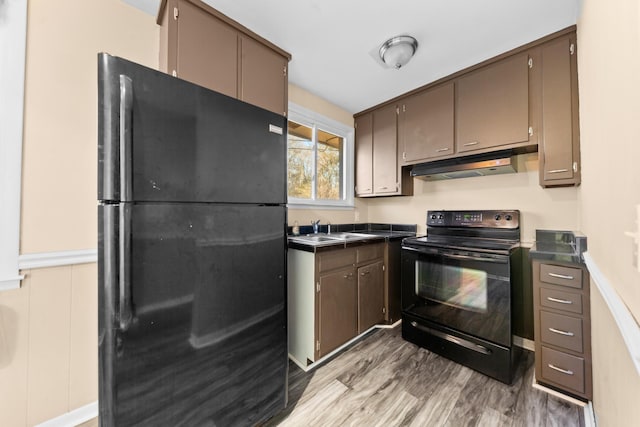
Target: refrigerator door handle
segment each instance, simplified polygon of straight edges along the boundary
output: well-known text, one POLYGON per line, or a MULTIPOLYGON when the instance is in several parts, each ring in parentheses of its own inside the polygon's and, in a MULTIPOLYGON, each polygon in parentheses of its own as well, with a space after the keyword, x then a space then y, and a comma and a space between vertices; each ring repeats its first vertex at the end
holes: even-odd
POLYGON ((119 317, 120 327, 122 331, 127 331, 133 318, 131 287, 131 265, 130 261, 131 245, 131 210, 132 206, 128 203, 122 203, 120 208, 119 223, 119 317))
POLYGON ((132 190, 132 126, 133 104, 133 90, 132 81, 127 75, 120 75, 120 148, 120 201, 125 202, 132 201, 133 197, 132 190))

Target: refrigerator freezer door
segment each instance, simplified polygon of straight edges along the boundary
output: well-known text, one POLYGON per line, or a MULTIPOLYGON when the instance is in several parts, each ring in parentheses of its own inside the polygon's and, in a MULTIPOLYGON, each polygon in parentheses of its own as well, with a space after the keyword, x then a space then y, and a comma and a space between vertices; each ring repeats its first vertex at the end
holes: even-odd
POLYGON ((120 152, 121 141, 131 141, 131 160, 132 181, 132 200, 141 201, 251 203, 286 204, 286 118, 243 102, 179 79, 116 57, 99 54, 99 92, 100 96, 99 133, 99 201, 123 201, 120 182, 122 156, 120 152), (123 81, 130 82, 130 86, 120 85, 123 81))
MULTIPOLYGON (((113 399, 110 403, 101 401, 102 418, 118 426, 139 425, 256 425, 284 409, 287 371, 285 244, 284 232, 286 208, 281 206, 235 205, 190 203, 133 203, 130 210, 131 245, 127 257, 131 266, 130 322, 126 330, 122 329, 118 318, 120 297, 117 274, 100 276, 101 338, 100 345, 101 369, 100 398, 113 399)), ((121 224, 119 211, 107 214, 111 222, 121 224)), ((122 206, 100 206, 102 218, 105 210, 120 210, 122 206)), ((102 238, 99 244, 120 247, 102 238)), ((122 271, 111 264, 110 271, 122 271)))

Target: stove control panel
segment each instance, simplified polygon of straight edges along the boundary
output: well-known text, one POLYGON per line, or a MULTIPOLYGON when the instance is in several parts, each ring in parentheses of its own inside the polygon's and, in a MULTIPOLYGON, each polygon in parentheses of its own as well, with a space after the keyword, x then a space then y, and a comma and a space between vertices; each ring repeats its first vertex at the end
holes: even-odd
POLYGON ((465 227, 499 228, 514 229, 519 228, 519 210, 488 210, 472 211, 468 210, 460 211, 427 211, 427 226, 444 227, 465 227))

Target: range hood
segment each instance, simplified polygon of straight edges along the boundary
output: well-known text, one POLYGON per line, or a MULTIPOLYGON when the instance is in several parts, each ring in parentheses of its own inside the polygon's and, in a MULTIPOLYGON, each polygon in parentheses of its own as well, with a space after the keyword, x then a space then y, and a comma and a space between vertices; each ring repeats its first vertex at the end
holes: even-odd
POLYGON ((442 180, 471 177, 512 173, 517 172, 517 167, 516 152, 509 150, 503 150, 495 152, 434 161, 415 165, 411 171, 411 176, 428 181, 442 180))

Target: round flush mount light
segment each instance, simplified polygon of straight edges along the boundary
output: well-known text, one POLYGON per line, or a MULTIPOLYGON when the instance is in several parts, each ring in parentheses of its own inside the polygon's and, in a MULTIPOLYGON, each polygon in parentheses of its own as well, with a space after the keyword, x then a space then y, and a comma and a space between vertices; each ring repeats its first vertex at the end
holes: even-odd
POLYGON ((402 35, 400 36, 393 37, 383 43, 379 50, 379 54, 382 61, 387 65, 396 69, 399 69, 407 64, 416 52, 418 45, 417 39, 407 35, 402 35))

